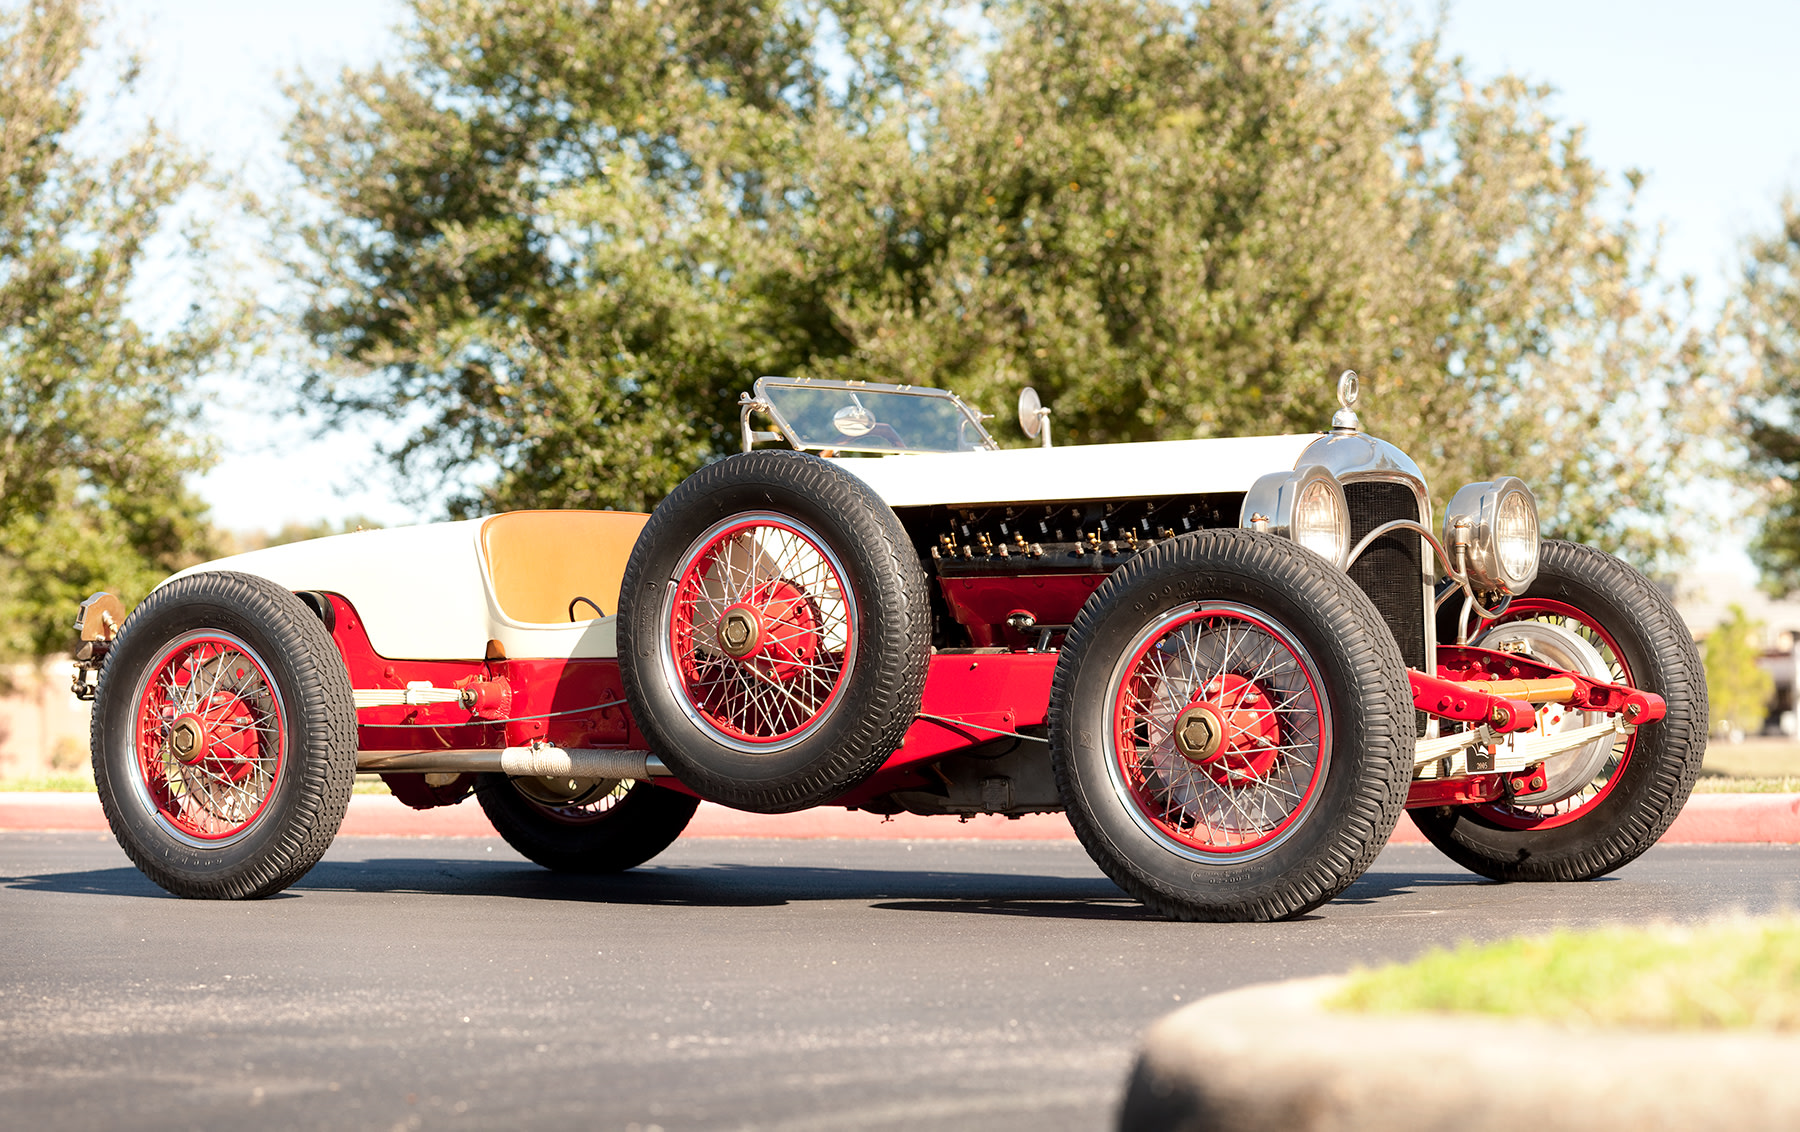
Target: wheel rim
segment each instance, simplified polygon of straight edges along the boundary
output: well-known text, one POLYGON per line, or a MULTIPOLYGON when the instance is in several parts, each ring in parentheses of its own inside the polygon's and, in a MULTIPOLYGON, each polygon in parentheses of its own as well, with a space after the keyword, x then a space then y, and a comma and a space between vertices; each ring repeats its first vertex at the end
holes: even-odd
MULTIPOLYGON (((1537 805, 1506 801, 1476 805, 1474 810, 1488 821, 1505 828, 1521 830, 1550 829, 1573 822, 1598 807, 1617 785, 1636 745, 1636 733, 1617 737, 1611 753, 1588 784, 1556 802, 1537 805)), ((1527 621, 1545 622, 1576 633, 1596 649, 1609 672, 1611 682, 1637 687, 1623 654, 1614 639, 1591 616, 1567 603, 1545 598, 1515 598, 1502 617, 1484 624, 1474 639, 1479 641, 1495 628, 1527 621)))
POLYGON ((510 778, 511 785, 538 811, 552 820, 569 825, 588 825, 604 819, 625 797, 636 784, 635 780, 579 780, 549 777, 510 778))
POLYGON ((242 640, 229 634, 208 630, 189 634, 165 647, 148 669, 136 692, 133 787, 141 803, 168 832, 188 844, 208 848, 224 847, 247 834, 266 810, 285 767, 286 731, 282 698, 261 657, 242 640))
POLYGON ((1330 765, 1331 735, 1317 665, 1289 631, 1263 613, 1230 603, 1211 603, 1174 611, 1139 632, 1111 677, 1107 701, 1114 711, 1106 763, 1112 783, 1134 823, 1166 848, 1190 860, 1224 864, 1246 860, 1271 851, 1298 828, 1312 809, 1330 765))
POLYGON ((745 752, 771 752, 793 745, 818 728, 835 709, 854 666, 859 617, 839 561, 817 534, 792 518, 765 513, 732 516, 708 529, 680 559, 669 594, 667 628, 662 640, 663 666, 689 718, 723 745, 745 752))

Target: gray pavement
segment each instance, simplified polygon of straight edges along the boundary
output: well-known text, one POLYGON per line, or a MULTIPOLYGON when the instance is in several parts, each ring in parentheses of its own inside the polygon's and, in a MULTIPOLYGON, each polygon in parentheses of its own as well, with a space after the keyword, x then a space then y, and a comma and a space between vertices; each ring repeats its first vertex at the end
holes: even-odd
POLYGON ((1346 895, 1302 922, 1271 925, 1181 925, 1155 921, 1118 893, 1072 842, 686 841, 636 873, 605 879, 560 878, 529 865, 496 840, 342 838, 308 878, 279 898, 246 905, 169 899, 142 878, 105 834, 0 834, 0 1125, 63 1128, 255 1128, 940 1129, 1101 1129, 1110 1125, 1142 1030, 1180 1003, 1234 987, 1410 956, 1431 945, 1590 922, 1683 919, 1791 907, 1800 888, 1800 849, 1769 846, 1663 846, 1613 877, 1580 885, 1495 886, 1463 873, 1424 846, 1392 846, 1346 895))

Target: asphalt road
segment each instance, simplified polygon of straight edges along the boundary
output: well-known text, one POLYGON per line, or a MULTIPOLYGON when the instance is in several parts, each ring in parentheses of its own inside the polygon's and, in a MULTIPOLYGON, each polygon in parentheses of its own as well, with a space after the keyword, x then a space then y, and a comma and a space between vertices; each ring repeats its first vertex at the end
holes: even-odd
POLYGON ((0 834, 0 1126, 72 1129, 286 1128, 905 1129, 1103 1129, 1110 1124, 1140 1032, 1179 1003, 1237 986, 1410 956, 1431 945, 1588 922, 1675 919, 1791 907, 1800 881, 1800 849, 1768 846, 1663 846, 1613 877, 1580 885, 1493 886, 1459 871, 1424 846, 1392 846, 1346 895, 1302 922, 1269 925, 1179 925, 1148 919, 1067 842, 686 841, 641 871, 605 880, 564 879, 530 866, 497 841, 342 838, 310 876, 281 897, 251 905, 175 901, 142 879, 105 834, 0 834))

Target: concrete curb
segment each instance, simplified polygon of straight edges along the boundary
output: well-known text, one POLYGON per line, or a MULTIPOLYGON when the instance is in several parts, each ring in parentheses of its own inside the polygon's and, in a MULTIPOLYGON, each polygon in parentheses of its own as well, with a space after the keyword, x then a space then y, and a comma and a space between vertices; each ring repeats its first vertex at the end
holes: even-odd
MULTIPOLYGON (((874 839, 917 840, 1071 840, 1074 835, 1062 814, 1030 815, 1015 821, 989 815, 960 822, 950 818, 899 815, 888 821, 876 815, 826 807, 790 814, 757 816, 704 802, 683 837, 693 838, 874 839)), ((1661 843, 1767 843, 1800 844, 1800 794, 1701 794, 1692 797, 1661 843)), ((472 802, 417 812, 388 795, 355 795, 340 834, 350 836, 445 837, 497 837, 478 805, 472 802)), ((108 828, 95 796, 85 793, 0 793, 0 831, 104 831, 108 828)), ((1424 839, 1410 819, 1403 819, 1394 832, 1393 843, 1422 843, 1424 839)))
POLYGON ((1117 1127, 1130 1132, 1192 1132, 1227 1128, 1240 1132, 1563 1132, 1713 1129, 1752 1132, 1800 1127, 1800 1036, 1584 1031, 1531 1022, 1444 1015, 1377 1016, 1330 1013, 1317 1004, 1345 980, 1341 976, 1250 987, 1200 1001, 1164 1018, 1148 1032, 1127 1089, 1117 1127))

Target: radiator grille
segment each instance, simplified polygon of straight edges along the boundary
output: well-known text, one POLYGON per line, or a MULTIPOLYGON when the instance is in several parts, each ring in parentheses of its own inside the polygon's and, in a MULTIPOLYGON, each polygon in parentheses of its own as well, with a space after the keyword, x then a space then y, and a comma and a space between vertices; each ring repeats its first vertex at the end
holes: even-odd
MULTIPOLYGON (((1349 568, 1349 576, 1371 599, 1392 632, 1409 667, 1427 671, 1423 578, 1423 539, 1419 534, 1401 531, 1381 537, 1349 568)), ((1403 484, 1380 482, 1354 482, 1343 485, 1350 513, 1352 547, 1379 524, 1398 519, 1419 520, 1419 504, 1412 490, 1403 484)))

